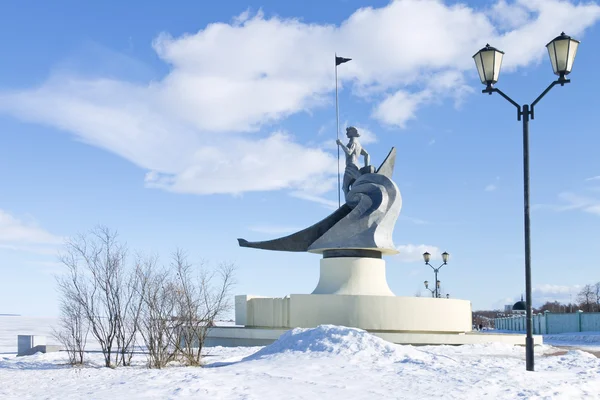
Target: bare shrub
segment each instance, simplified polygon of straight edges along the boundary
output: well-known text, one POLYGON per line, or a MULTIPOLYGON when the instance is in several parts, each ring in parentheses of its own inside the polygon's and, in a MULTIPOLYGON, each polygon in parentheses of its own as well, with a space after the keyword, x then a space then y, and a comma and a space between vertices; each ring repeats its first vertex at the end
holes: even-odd
POLYGON ((68 241, 60 258, 62 263, 67 267, 67 274, 58 278, 59 288, 64 300, 75 303, 80 307, 94 337, 100 345, 106 366, 128 365, 131 359, 139 315, 139 301, 135 299, 136 274, 128 270, 126 263, 127 247, 117 241, 117 234, 104 227, 96 227, 87 234, 68 241))
POLYGON ((117 327, 116 332, 116 342, 118 351, 117 360, 117 365, 130 366, 136 343, 136 338, 139 331, 139 323, 143 300, 143 286, 140 291, 140 284, 139 280, 140 276, 138 271, 141 267, 141 261, 137 260, 134 271, 127 271, 124 275, 118 282, 113 292, 114 300, 117 310, 115 315, 117 327))
POLYGON ((176 360, 176 333, 173 322, 177 307, 177 295, 173 280, 172 272, 168 269, 157 267, 156 258, 145 260, 143 268, 138 270, 140 294, 143 300, 141 308, 140 321, 140 332, 147 350, 148 358, 148 364, 150 368, 163 368, 171 361, 176 360))
POLYGON ((179 354, 187 365, 201 365, 201 354, 206 337, 216 318, 231 308, 231 304, 228 300, 233 283, 234 265, 225 263, 220 264, 216 270, 210 272, 203 263, 195 276, 192 265, 188 263, 186 254, 179 250, 174 253, 172 267, 175 271, 175 284, 177 307, 176 325, 174 326, 178 339, 175 345, 179 354))
POLYGON ((70 365, 82 365, 84 361, 85 348, 89 331, 89 325, 86 320, 84 310, 80 303, 71 298, 66 295, 61 302, 60 310, 59 327, 53 331, 54 336, 65 349, 68 355, 70 365))
POLYGON ((99 343, 107 367, 131 365, 137 334, 141 335, 148 354, 148 365, 152 368, 164 368, 170 361, 177 360, 189 365, 201 365, 201 354, 207 334, 217 318, 232 307, 228 300, 233 282, 234 265, 221 263, 216 270, 210 271, 202 264, 197 269, 188 262, 186 254, 180 250, 174 252, 171 264, 166 267, 158 267, 157 258, 137 258, 133 266, 127 265, 127 247, 117 240, 117 234, 104 227, 97 227, 88 233, 68 241, 60 259, 67 268, 67 273, 57 278, 62 304, 61 330, 57 332, 57 337, 70 352, 71 363, 82 363, 88 330, 99 343))

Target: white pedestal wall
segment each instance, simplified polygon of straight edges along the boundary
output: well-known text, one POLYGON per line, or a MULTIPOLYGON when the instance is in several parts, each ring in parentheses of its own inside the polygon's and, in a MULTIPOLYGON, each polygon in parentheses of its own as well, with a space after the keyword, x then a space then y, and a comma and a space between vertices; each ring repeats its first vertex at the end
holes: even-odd
POLYGON ((236 325, 246 325, 247 321, 247 303, 249 299, 256 298, 264 298, 263 296, 241 295, 235 295, 235 321, 236 325))
POLYGON ((375 258, 340 257, 321 259, 319 283, 312 294, 294 294, 281 298, 269 298, 243 295, 236 297, 236 324, 256 328, 275 328, 314 327, 324 324, 333 324, 376 331, 448 333, 469 332, 472 328, 471 302, 465 300, 410 297, 396 297, 387 284, 384 260, 375 258))
POLYGON ((361 328, 367 330, 415 332, 466 332, 472 329, 471 303, 465 300, 386 296, 336 295, 300 295, 290 295, 290 326, 297 327, 313 327, 323 324, 330 324, 361 328))
POLYGON ((253 298, 248 301, 246 307, 247 313, 245 326, 252 327, 272 328, 315 327, 322 324, 330 324, 361 328, 366 330, 414 332, 469 332, 472 326, 471 303, 465 300, 386 296, 344 295, 321 295, 293 294, 284 298, 253 298))

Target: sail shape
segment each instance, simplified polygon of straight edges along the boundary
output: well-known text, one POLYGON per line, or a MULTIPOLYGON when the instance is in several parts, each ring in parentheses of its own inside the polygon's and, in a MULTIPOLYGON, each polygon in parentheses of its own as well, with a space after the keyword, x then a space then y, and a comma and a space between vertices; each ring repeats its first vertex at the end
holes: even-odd
MULTIPOLYGON (((332 228, 351 213, 356 204, 349 205, 345 203, 334 212, 322 220, 311 226, 305 229, 287 236, 267 241, 250 242, 242 238, 238 238, 239 247, 244 247, 278 251, 301 252, 307 252, 316 241, 327 233, 332 228)), ((377 170, 375 174, 380 174, 391 180, 392 175, 395 162, 396 151, 393 147, 384 161, 377 170)))

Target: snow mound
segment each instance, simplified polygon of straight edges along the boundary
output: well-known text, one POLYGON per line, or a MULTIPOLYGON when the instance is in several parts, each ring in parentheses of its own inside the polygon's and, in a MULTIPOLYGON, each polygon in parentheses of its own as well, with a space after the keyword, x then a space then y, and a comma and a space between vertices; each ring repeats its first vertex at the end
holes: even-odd
POLYGON ((592 359, 597 360, 598 358, 594 355, 588 352, 577 349, 575 350, 571 350, 567 352, 567 354, 561 358, 564 360, 569 358, 569 357, 578 359, 576 358, 592 359))
POLYGON ((303 354, 315 357, 328 357, 386 359, 390 361, 411 362, 421 363, 432 360, 433 357, 410 346, 397 346, 360 329, 331 325, 321 325, 315 328, 296 328, 286 332, 276 341, 243 360, 247 361, 288 354, 303 354))

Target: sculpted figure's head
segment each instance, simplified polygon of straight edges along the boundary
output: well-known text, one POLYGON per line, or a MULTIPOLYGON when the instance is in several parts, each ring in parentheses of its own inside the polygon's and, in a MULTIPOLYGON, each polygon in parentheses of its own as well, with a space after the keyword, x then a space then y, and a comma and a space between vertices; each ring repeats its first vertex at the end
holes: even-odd
POLYGON ((356 137, 360 137, 360 135, 355 127, 350 127, 346 128, 346 134, 348 138, 356 137))

